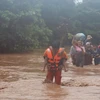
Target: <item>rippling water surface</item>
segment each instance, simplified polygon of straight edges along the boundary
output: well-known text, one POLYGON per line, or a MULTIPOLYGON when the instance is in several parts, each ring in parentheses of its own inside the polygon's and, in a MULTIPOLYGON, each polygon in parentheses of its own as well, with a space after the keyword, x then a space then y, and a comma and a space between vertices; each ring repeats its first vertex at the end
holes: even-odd
POLYGON ((37 52, 18 54, 0 54, 0 100, 100 100, 100 65, 96 66, 92 65, 88 66, 84 66, 84 68, 82 68, 76 67, 72 65, 70 59, 67 62, 69 71, 67 72, 62 71, 62 85, 60 86, 55 84, 47 83, 43 83, 44 78, 45 80, 46 72, 45 72, 40 71, 42 70, 43 62, 43 58, 42 56, 43 52, 37 51, 37 52))

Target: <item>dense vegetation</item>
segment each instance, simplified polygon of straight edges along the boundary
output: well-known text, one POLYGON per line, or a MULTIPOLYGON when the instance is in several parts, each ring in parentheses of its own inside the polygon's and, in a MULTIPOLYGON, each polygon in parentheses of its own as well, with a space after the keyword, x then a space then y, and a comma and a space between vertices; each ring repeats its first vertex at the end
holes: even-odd
POLYGON ((87 35, 87 34, 91 34, 93 36, 94 42, 95 43, 100 43, 100 0, 83 0, 83 2, 81 3, 76 4, 74 1, 75 0, 0 0, 0 52, 19 52, 24 51, 31 50, 34 48, 42 48, 48 46, 51 42, 55 40, 55 39, 60 40, 62 46, 63 45, 67 45, 71 43, 71 36, 76 33, 81 32, 87 35))

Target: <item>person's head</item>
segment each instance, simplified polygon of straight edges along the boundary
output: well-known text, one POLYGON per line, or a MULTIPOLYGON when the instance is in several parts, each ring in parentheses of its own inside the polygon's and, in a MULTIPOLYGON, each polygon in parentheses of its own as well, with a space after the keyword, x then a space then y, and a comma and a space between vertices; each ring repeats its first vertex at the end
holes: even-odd
POLYGON ((92 37, 91 35, 87 35, 87 39, 89 40, 93 38, 92 37))
POLYGON ((82 41, 78 41, 78 46, 82 46, 83 45, 82 41))
POLYGON ((74 46, 78 45, 77 40, 72 40, 72 45, 74 46))
POLYGON ((58 51, 60 47, 60 42, 58 41, 54 41, 52 44, 52 46, 53 50, 58 51))
POLYGON ((87 43, 84 45, 89 46, 92 44, 90 42, 85 42, 87 43))

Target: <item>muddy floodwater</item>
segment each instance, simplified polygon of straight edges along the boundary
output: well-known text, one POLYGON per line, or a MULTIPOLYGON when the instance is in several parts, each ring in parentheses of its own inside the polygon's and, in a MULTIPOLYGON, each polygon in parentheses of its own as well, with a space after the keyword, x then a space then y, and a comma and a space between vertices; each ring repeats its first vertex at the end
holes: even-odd
POLYGON ((62 71, 62 84, 61 86, 51 83, 43 83, 44 80, 46 75, 46 71, 44 72, 42 72, 43 61, 42 54, 44 52, 40 52, 38 50, 37 52, 18 54, 0 54, 0 100, 100 100, 100 65, 96 66, 92 65, 88 66, 84 66, 83 68, 76 67, 72 65, 70 60, 69 58, 67 62, 68 66, 68 72, 66 72, 62 71))

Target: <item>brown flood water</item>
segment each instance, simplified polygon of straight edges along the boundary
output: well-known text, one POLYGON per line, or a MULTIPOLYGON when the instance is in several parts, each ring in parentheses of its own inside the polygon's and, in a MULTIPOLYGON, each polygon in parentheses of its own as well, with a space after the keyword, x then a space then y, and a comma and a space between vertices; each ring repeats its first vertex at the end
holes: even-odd
POLYGON ((43 62, 42 53, 38 52, 33 53, 21 54, 0 54, 0 100, 100 100, 100 65, 96 66, 92 65, 88 66, 84 66, 84 68, 80 68, 73 66, 72 65, 70 59, 67 62, 69 71, 67 72, 62 71, 62 85, 60 86, 55 84, 49 83, 42 83, 45 78, 46 74, 46 72, 42 72, 41 70, 43 65, 43 62))

